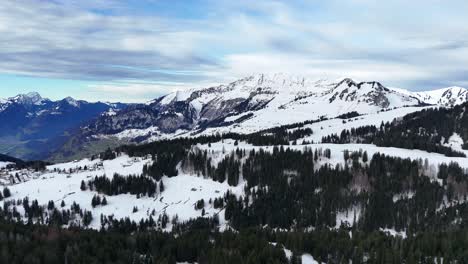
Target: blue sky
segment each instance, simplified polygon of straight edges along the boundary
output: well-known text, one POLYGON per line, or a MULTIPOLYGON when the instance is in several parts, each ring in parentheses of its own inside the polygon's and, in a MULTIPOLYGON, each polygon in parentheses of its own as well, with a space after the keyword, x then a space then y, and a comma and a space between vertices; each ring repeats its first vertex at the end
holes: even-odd
POLYGON ((124 101, 139 102, 151 99, 178 89, 207 86, 231 81, 254 73, 283 72, 315 78, 330 78, 349 77, 359 80, 378 80, 388 86, 417 90, 426 90, 456 85, 468 88, 468 2, 459 0, 445 1, 439 0, 413 1, 331 0, 327 1, 311 0, 282 1, 214 0, 187 1, 177 0, 140 0, 136 1, 100 0, 3 0, 0 4, 0 97, 7 97, 31 91, 37 91, 53 100, 69 96, 89 100, 124 101))

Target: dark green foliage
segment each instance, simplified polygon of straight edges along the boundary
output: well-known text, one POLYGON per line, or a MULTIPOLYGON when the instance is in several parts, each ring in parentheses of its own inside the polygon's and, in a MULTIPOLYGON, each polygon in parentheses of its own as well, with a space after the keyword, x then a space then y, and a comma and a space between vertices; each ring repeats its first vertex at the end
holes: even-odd
POLYGON ((205 201, 202 199, 198 201, 195 203, 195 208, 196 210, 200 210, 204 208, 205 206, 205 201))
POLYGON ((31 169, 36 171, 40 171, 45 170, 45 169, 47 165, 51 165, 52 164, 48 162, 33 160, 35 161, 26 161, 16 158, 2 154, 0 154, 0 161, 10 162, 15 163, 7 166, 10 167, 15 168, 19 170, 22 169, 31 169))
POLYGON ((99 205, 101 205, 101 200, 100 196, 96 195, 94 195, 91 202, 93 208, 94 208, 99 205))
POLYGON ((357 112, 355 111, 351 111, 353 112, 349 112, 338 116, 335 118, 344 119, 348 119, 360 116, 361 115, 357 112))
POLYGON ((241 164, 239 160, 243 155, 243 152, 238 149, 237 150, 224 158, 216 167, 211 165, 211 160, 208 156, 208 151, 195 151, 188 153, 187 157, 182 161, 183 167, 188 170, 192 170, 196 173, 203 176, 211 178, 216 181, 221 182, 227 181, 230 186, 237 186, 239 181, 241 164))
POLYGON ((99 157, 103 160, 111 160, 116 158, 116 153, 109 148, 105 151, 106 152, 101 153, 99 157))
MULTIPOLYGON (((300 256, 304 253, 310 253, 316 260, 326 263, 349 263, 349 259, 356 263, 363 263, 365 258, 370 263, 441 263, 442 257, 445 263, 468 263, 468 230, 428 232, 416 234, 405 239, 385 235, 381 232, 363 232, 346 229, 333 230, 323 229, 306 232, 275 232, 268 229, 243 229, 236 232, 226 231, 222 233, 213 232, 206 221, 198 220, 178 226, 173 233, 150 231, 139 231, 119 229, 104 231, 81 230, 76 228, 64 229, 6 222, 2 220, 0 224, 0 263, 73 263, 175 263, 180 262, 217 264, 300 263, 300 256), (293 251, 293 259, 288 263, 282 246, 293 251), (275 247, 271 242, 277 242, 275 247)), ((88 218, 89 214, 85 213, 84 218, 88 218)))
POLYGON ((145 176, 122 176, 115 174, 111 180, 105 176, 96 177, 88 183, 91 188, 99 192, 110 196, 128 193, 135 195, 140 195, 153 197, 156 193, 157 183, 152 179, 145 176))
POLYGON ((82 180, 80 186, 81 191, 85 191, 87 189, 86 184, 84 181, 85 180, 82 180))
POLYGON ((3 197, 5 198, 9 198, 11 195, 11 193, 8 187, 4 187, 3 192, 3 197))
POLYGON ((340 135, 333 135, 322 138, 322 142, 327 143, 348 143, 352 142, 371 143, 381 146, 390 147, 396 147, 410 149, 419 149, 443 154, 450 157, 466 157, 464 153, 456 151, 449 147, 444 145, 455 132, 462 137, 465 148, 468 141, 468 103, 450 108, 431 108, 409 114, 400 119, 395 120, 391 123, 382 124, 379 128, 371 126, 360 127, 342 131, 340 135))
MULTIPOLYGON (((26 226, 4 222, 0 222, 0 263, 37 263, 41 264, 60 263, 138 263, 145 264, 174 263, 178 262, 218 264, 236 264, 240 263, 253 264, 263 263, 282 264, 288 263, 282 248, 272 246, 263 234, 249 231, 237 233, 227 231, 223 233, 214 233, 204 227, 181 233, 176 237, 171 234, 151 231, 129 233, 118 231, 99 232, 90 230, 69 229, 69 230, 36 226, 26 226)), ((86 224, 90 222, 89 214, 85 213, 86 224)), ((196 221, 188 224, 197 227, 196 221)))

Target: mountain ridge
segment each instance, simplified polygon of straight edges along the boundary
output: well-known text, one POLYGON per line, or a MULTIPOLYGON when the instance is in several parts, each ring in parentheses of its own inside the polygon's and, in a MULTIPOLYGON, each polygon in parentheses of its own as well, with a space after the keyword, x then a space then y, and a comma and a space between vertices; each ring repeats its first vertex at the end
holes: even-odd
MULTIPOLYGON (((268 119, 262 111, 271 113, 286 112, 290 115, 305 113, 305 117, 297 118, 290 117, 295 120, 283 120, 278 125, 320 118, 322 116, 333 117, 353 111, 363 114, 370 113, 389 108, 436 104, 442 106, 451 106, 467 101, 468 97, 463 100, 459 96, 453 100, 450 88, 444 88, 444 93, 437 98, 438 92, 411 92, 407 90, 389 88, 376 81, 360 82, 355 81, 350 78, 345 78, 334 81, 322 79, 315 80, 282 74, 267 75, 259 74, 246 77, 227 84, 203 88, 196 88, 183 91, 177 91, 158 98, 143 106, 124 112, 119 115, 101 119, 86 129, 95 130, 96 134, 114 134, 130 129, 147 129, 153 126, 163 133, 173 133, 178 130, 185 130, 202 129, 206 127, 218 126, 227 120, 234 121, 236 116, 240 118, 248 114, 261 115, 268 119), (140 116, 138 125, 132 127, 131 120, 136 115, 140 116)), ((466 89, 460 88, 466 94, 466 89)))
POLYGON ((59 146, 67 140, 69 134, 76 133, 72 131, 88 122, 111 110, 116 112, 128 106, 126 104, 118 103, 92 103, 82 100, 76 100, 70 97, 55 101, 42 97, 37 91, 0 100, 0 153, 2 153, 24 159, 42 159, 46 157, 40 153, 46 153, 59 146))

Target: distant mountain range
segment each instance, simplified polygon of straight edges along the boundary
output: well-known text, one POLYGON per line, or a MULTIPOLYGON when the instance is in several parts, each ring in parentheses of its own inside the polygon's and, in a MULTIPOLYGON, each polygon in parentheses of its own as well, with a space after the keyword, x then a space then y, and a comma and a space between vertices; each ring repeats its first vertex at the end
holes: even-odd
POLYGON ((37 93, 22 95, 0 101, 0 152, 22 158, 50 158, 56 160, 67 160, 81 157, 80 153, 90 154, 108 147, 126 143, 134 143, 147 142, 167 138, 231 132, 240 133, 251 133, 274 127, 324 118, 332 118, 352 112, 360 114, 372 114, 380 111, 411 106, 423 106, 434 105, 444 107, 450 107, 468 101, 468 93, 465 88, 453 87, 424 92, 411 92, 407 90, 386 87, 378 82, 357 82, 349 78, 330 81, 322 79, 316 80, 283 74, 259 74, 247 77, 225 85, 174 92, 145 104, 93 103, 66 98, 59 101, 53 101, 43 98, 37 93))
POLYGON ((109 111, 114 112, 119 111, 128 105, 120 103, 104 103, 100 102, 94 103, 74 99, 70 97, 57 101, 53 101, 46 98, 42 98, 38 93, 28 93, 5 99, 0 99, 0 153, 2 153, 25 159, 34 159, 47 157, 51 151, 67 140, 69 134, 74 133, 73 129, 78 129, 87 122, 109 111))

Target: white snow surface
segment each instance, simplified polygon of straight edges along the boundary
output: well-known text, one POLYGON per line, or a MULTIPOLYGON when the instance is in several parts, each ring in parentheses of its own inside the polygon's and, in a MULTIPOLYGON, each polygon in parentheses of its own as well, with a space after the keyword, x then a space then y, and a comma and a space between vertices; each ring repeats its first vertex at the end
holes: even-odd
MULTIPOLYGON (((310 254, 306 253, 302 255, 301 258, 303 264, 319 264, 310 254)), ((283 249, 286 257, 290 262, 294 253, 290 250, 281 245, 281 246, 283 249)), ((277 243, 273 242, 269 243, 274 246, 277 246, 277 243)))
POLYGON ((150 159, 135 158, 131 158, 126 155, 124 155, 112 160, 101 161, 100 159, 92 160, 87 159, 54 165, 46 167, 49 171, 53 169, 70 171, 68 170, 73 169, 73 170, 87 166, 90 174, 94 176, 100 176, 105 175, 111 178, 115 173, 126 176, 131 175, 141 175, 143 168, 143 166, 151 161, 150 159))
POLYGON ((404 231, 397 231, 394 229, 384 228, 380 228, 380 232, 381 231, 391 236, 396 237, 398 236, 402 238, 406 238, 407 236, 406 232, 404 231))
POLYGON ((342 224, 352 227, 355 223, 353 222, 359 220, 361 213, 361 211, 359 207, 354 207, 350 209, 350 210, 338 212, 336 216, 336 224, 335 228, 339 228, 342 224))
POLYGON ((75 107, 79 107, 79 101, 71 97, 66 97, 64 100, 69 104, 75 107))
POLYGON ((15 164, 11 162, 6 162, 0 161, 0 169, 2 168, 6 168, 8 165, 15 164))
POLYGON ((442 144, 444 145, 458 151, 465 152, 462 147, 464 143, 464 142, 460 135, 456 133, 454 133, 450 138, 449 136, 448 142, 442 144))
POLYGON ((319 262, 318 262, 309 254, 303 254, 301 260, 302 258, 302 264, 319 264, 319 262))
POLYGON ((426 103, 430 104, 434 104, 447 106, 451 106, 463 103, 467 101, 468 97, 468 90, 464 88, 455 86, 454 87, 450 87, 429 91, 420 92, 412 93, 417 97, 422 100, 426 103))
POLYGON ((413 112, 420 111, 426 108, 432 108, 430 107, 406 107, 402 108, 399 108, 392 110, 369 114, 353 118, 342 120, 344 119, 332 119, 319 122, 304 126, 303 128, 311 128, 314 133, 310 136, 306 137, 302 140, 306 140, 310 142, 321 142, 322 137, 334 134, 340 134, 344 130, 349 130, 352 128, 356 128, 364 126, 373 125, 379 127, 382 122, 384 123, 393 121, 396 118, 400 118, 408 114, 413 112))
POLYGON ((7 200, 27 198, 31 200, 37 199, 39 204, 46 205, 51 199, 58 206, 64 200, 68 209, 74 201, 82 208, 92 212, 94 217, 90 227, 97 229, 101 228, 100 218, 101 214, 108 216, 113 215, 115 219, 121 219, 127 217, 137 222, 143 219, 148 219, 154 209, 156 213, 154 219, 165 212, 171 218, 177 215, 180 221, 186 221, 201 216, 201 211, 194 210, 194 204, 201 199, 205 199, 205 217, 209 217, 219 213, 220 224, 225 226, 224 211, 215 208, 207 202, 215 198, 223 197, 227 191, 242 196, 244 185, 240 184, 236 187, 231 187, 226 182, 222 183, 188 174, 180 174, 176 177, 162 177, 166 189, 156 197, 142 197, 137 199, 136 195, 124 194, 113 196, 106 196, 108 206, 98 206, 94 209, 91 205, 91 200, 97 192, 88 190, 84 191, 80 190, 81 181, 87 181, 96 176, 105 175, 111 179, 115 172, 123 176, 132 175, 140 175, 144 165, 151 160, 139 158, 131 158, 125 155, 112 160, 105 161, 97 160, 84 160, 55 165, 47 167, 48 171, 40 176, 21 183, 9 186, 13 196, 7 200), (86 165, 89 170, 78 170, 86 165), (133 207, 139 208, 137 212, 133 214, 133 207))

